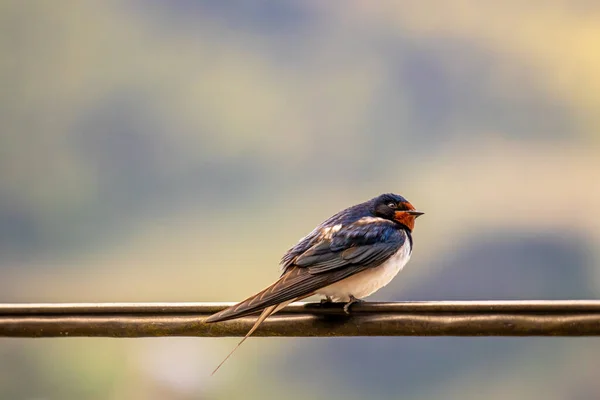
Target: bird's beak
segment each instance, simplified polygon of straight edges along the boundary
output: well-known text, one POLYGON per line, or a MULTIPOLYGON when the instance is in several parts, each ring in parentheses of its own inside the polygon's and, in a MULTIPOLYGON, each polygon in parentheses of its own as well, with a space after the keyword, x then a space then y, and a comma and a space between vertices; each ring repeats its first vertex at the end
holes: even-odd
POLYGON ((415 210, 409 210, 411 211, 406 211, 407 214, 412 215, 416 218, 417 218, 425 213, 415 210))

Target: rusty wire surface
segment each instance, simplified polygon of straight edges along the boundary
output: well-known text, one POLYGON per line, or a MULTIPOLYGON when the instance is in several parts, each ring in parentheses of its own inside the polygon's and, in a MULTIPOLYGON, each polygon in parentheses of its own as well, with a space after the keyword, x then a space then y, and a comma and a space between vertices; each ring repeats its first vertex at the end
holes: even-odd
MULTIPOLYGON (((459 301, 380 303, 360 303, 352 306, 352 316, 345 315, 340 304, 294 303, 265 321, 253 336, 307 337, 362 336, 600 336, 600 301, 588 300, 563 301, 459 301)), ((218 337, 243 336, 253 324, 255 317, 246 317, 236 320, 211 324, 204 323, 204 318, 234 303, 118 303, 68 304, 0 304, 0 337, 154 337, 177 336, 218 337)))

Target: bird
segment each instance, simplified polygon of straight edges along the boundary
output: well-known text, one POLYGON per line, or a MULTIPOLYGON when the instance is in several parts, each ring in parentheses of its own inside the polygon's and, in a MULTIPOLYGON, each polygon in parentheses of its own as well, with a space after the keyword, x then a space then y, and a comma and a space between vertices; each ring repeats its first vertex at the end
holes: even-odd
POLYGON ((213 375, 266 318, 293 302, 314 295, 324 296, 321 302, 344 302, 344 312, 350 315, 350 307, 388 284, 407 263, 412 253, 413 243, 412 235, 416 218, 423 214, 401 195, 386 193, 345 209, 325 220, 284 254, 280 262, 281 275, 276 282, 254 295, 207 318, 205 323, 216 323, 259 313, 258 319, 246 335, 215 369, 213 375))

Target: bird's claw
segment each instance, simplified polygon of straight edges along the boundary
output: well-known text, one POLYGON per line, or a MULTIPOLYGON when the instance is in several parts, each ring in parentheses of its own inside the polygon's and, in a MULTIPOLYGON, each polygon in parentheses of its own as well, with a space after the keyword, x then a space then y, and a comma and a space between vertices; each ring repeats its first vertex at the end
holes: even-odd
POLYGON ((349 297, 349 301, 344 305, 343 309, 346 314, 349 315, 351 314, 350 309, 351 306, 356 303, 360 303, 364 301, 363 300, 355 298, 354 296, 350 295, 349 297))
POLYGON ((320 304, 323 305, 328 303, 332 303, 332 298, 328 296, 326 296, 326 297, 320 300, 320 304))

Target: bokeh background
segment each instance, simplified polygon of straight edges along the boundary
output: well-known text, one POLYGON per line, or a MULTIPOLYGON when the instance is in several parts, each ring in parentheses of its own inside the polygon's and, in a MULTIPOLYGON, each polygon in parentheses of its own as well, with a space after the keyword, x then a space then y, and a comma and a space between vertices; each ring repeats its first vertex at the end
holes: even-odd
MULTIPOLYGON (((235 301, 256 292, 278 276, 278 258, 303 235, 332 213, 383 192, 400 192, 427 215, 418 220, 412 261, 396 280, 371 298, 381 300, 490 299, 596 299, 600 294, 600 112, 600 1, 288 1, 40 1, 1 0, 0 7, 0 302, 157 301, 235 301)), ((420 338, 250 339, 212 380, 208 375, 237 339, 0 339, 0 399, 333 399, 590 399, 600 397, 600 342, 596 339, 420 338)))

